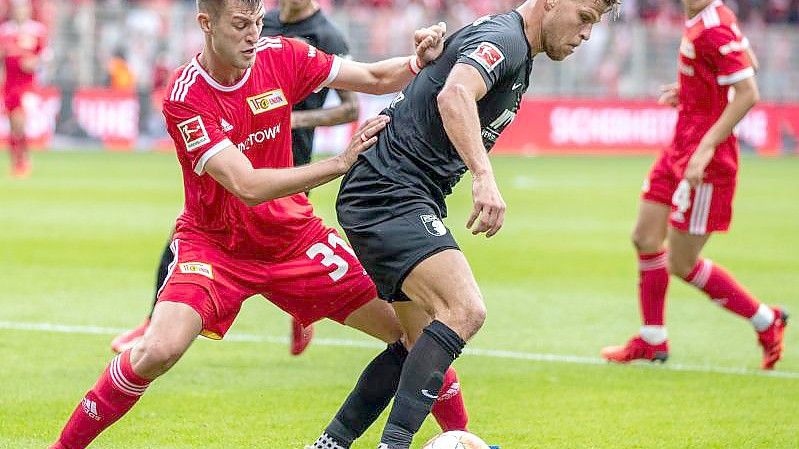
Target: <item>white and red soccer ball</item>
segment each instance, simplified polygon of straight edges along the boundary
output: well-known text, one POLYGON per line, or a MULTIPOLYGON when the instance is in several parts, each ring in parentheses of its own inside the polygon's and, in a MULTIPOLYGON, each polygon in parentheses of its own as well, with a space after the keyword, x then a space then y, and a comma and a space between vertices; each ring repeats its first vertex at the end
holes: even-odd
POLYGON ((489 446, 480 438, 468 432, 462 431, 448 431, 434 437, 425 444, 421 449, 489 449, 489 446))

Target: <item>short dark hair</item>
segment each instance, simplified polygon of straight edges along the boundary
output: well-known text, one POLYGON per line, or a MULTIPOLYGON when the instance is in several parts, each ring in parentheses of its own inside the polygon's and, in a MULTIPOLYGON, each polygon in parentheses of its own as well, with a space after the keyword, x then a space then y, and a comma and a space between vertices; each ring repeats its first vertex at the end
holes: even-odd
POLYGON ((236 1, 255 9, 262 4, 262 0, 196 0, 198 11, 207 13, 213 17, 217 17, 219 13, 229 1, 236 1))

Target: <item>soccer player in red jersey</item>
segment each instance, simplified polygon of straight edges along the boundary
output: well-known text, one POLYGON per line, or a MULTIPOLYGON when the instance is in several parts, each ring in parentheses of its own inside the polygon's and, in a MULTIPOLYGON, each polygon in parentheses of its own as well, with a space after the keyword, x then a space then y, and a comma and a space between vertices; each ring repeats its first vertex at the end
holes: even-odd
MULTIPOLYGON (((261 36, 275 36, 296 37, 325 52, 347 58, 349 57, 349 46, 341 32, 331 23, 315 0, 279 0, 277 6, 266 13, 261 36)), ((337 106, 324 107, 329 89, 323 89, 309 95, 302 101, 294 104, 292 118, 292 147, 294 167, 311 163, 315 128, 319 126, 333 126, 357 121, 359 114, 358 98, 354 93, 342 90, 335 91, 342 102, 337 106)), ((152 304, 146 318, 139 326, 118 335, 111 341, 111 349, 118 354, 131 347, 144 335, 157 300, 157 293, 152 299, 152 304)), ((291 319, 290 350, 291 355, 300 355, 309 345, 313 336, 313 326, 304 327, 291 319)), ((161 259, 156 273, 156 292, 166 277, 168 265, 171 261, 172 254, 168 246, 172 239, 172 235, 162 250, 161 259)))
POLYGON ((31 5, 25 1, 12 2, 11 20, 0 25, 0 48, 3 58, 5 83, 4 84, 4 103, 10 126, 8 140, 12 176, 21 178, 29 176, 31 170, 25 133, 25 115, 22 101, 23 97, 34 85, 34 73, 39 64, 41 53, 45 46, 46 38, 46 28, 42 23, 32 20, 32 12, 31 5))
POLYGON ((389 342, 387 349, 376 358, 370 378, 373 386, 354 399, 354 406, 335 418, 336 425, 355 435, 365 430, 390 401, 411 341, 404 337, 395 313, 389 305, 376 298, 376 289, 351 250, 335 230, 321 223, 303 192, 345 174, 359 152, 373 145, 388 119, 384 116, 367 121, 356 133, 347 150, 337 157, 292 169, 290 126, 291 106, 314 90, 326 87, 379 94, 397 91, 424 65, 439 55, 443 47, 443 27, 435 26, 415 32, 416 54, 408 58, 395 58, 367 65, 334 57, 300 41, 278 37, 259 39, 264 12, 261 0, 198 0, 197 22, 205 35, 204 51, 177 71, 168 87, 163 109, 169 132, 175 143, 184 178, 185 207, 177 221, 172 248, 174 259, 147 332, 137 345, 115 357, 77 406, 52 449, 82 449, 133 407, 152 381, 174 365, 198 335, 220 340, 234 321, 244 300, 259 293, 305 325, 327 317, 389 342))
POLYGON ((784 310, 761 303, 720 266, 699 256, 711 233, 726 231, 730 225, 738 165, 738 145, 733 129, 758 100, 759 94, 755 79, 756 59, 738 25, 734 13, 719 0, 683 0, 687 18, 680 47, 678 83, 664 87, 660 102, 678 108, 678 117, 673 142, 656 161, 644 186, 637 223, 632 238, 638 254, 639 278, 639 300, 643 323, 638 334, 625 345, 604 348, 601 353, 608 361, 624 363, 639 359, 665 361, 668 356, 668 343, 664 317, 665 299, 670 273, 701 290, 712 300, 729 311, 751 321, 763 351, 762 369, 772 369, 781 356, 787 316, 784 310))

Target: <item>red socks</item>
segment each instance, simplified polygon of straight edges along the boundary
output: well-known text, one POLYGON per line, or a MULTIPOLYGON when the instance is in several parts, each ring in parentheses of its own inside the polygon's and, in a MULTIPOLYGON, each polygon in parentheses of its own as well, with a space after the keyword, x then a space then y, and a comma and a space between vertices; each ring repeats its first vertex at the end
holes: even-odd
POLYGON ((105 429, 115 422, 131 409, 149 385, 149 381, 135 374, 130 363, 130 349, 114 358, 93 387, 80 402, 65 426, 58 440, 50 449, 83 449, 105 429))
POLYGON ((760 303, 740 285, 736 281, 731 275, 722 268, 713 264, 710 260, 700 259, 689 275, 684 279, 703 291, 717 304, 738 315, 748 319, 752 318, 758 310, 760 303))
POLYGON ((468 414, 465 407, 461 390, 455 370, 451 366, 445 374, 442 386, 439 392, 438 398, 434 403, 431 412, 443 431, 462 430, 466 430, 468 421, 468 414))
POLYGON ((669 278, 669 274, 667 270, 667 254, 665 250, 660 252, 651 254, 638 254, 639 280, 639 301, 642 318, 642 323, 646 326, 664 326, 664 320, 665 301, 669 278))

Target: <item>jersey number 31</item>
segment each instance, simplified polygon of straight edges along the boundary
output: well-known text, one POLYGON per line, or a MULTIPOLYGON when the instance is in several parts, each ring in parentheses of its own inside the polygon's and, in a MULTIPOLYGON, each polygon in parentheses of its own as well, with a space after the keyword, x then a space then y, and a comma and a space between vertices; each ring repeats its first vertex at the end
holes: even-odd
POLYGON ((347 272, 349 268, 348 262, 333 252, 337 248, 342 248, 355 258, 355 253, 344 240, 334 233, 328 234, 328 244, 322 243, 317 243, 313 245, 306 251, 306 255, 313 260, 319 255, 323 256, 320 261, 322 265, 326 267, 335 266, 335 270, 328 274, 334 282, 342 278, 347 272))

